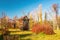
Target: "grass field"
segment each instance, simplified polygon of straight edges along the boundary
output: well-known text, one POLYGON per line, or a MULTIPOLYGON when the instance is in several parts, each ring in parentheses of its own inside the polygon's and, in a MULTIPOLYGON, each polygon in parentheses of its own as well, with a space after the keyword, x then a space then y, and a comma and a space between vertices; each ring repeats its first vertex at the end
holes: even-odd
POLYGON ((37 35, 32 36, 32 40, 60 40, 60 30, 55 30, 55 33, 57 34, 52 35, 48 35, 41 33, 37 35))
POLYGON ((25 39, 26 40, 60 40, 60 30, 55 30, 55 32, 56 34, 51 35, 47 35, 42 33, 38 34, 33 34, 29 36, 23 37, 25 38, 22 37, 23 40, 25 39))
POLYGON ((55 32, 56 34, 51 35, 47 35, 42 33, 38 34, 34 34, 33 32, 31 35, 29 31, 25 32, 27 31, 24 32, 24 30, 22 35, 21 33, 19 40, 60 40, 60 30, 55 30, 55 32), (26 33, 28 34, 25 34, 26 33))
POLYGON ((50 35, 42 34, 44 33, 36 34, 28 35, 24 37, 23 35, 21 38, 23 40, 60 40, 60 30, 55 30, 55 33, 57 34, 50 35))

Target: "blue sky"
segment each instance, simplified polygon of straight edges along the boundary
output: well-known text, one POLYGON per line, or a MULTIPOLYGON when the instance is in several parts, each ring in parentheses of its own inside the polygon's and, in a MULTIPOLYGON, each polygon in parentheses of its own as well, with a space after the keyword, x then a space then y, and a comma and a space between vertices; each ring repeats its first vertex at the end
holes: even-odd
POLYGON ((1 18, 1 13, 4 11, 8 17, 9 15, 10 18, 14 18, 12 17, 16 16, 20 17, 24 14, 21 12, 25 11, 26 14, 34 9, 38 7, 39 4, 42 4, 43 11, 44 9, 48 10, 51 6, 52 4, 56 3, 60 5, 60 0, 0 0, 0 16, 1 18))

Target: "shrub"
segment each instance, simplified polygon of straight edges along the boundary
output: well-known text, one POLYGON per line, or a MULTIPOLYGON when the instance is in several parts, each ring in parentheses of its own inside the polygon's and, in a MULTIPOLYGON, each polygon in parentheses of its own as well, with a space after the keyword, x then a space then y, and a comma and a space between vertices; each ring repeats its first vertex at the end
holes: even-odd
POLYGON ((49 23, 45 24, 46 23, 42 24, 37 23, 33 25, 32 32, 37 34, 42 32, 46 34, 54 34, 53 28, 52 27, 49 23))

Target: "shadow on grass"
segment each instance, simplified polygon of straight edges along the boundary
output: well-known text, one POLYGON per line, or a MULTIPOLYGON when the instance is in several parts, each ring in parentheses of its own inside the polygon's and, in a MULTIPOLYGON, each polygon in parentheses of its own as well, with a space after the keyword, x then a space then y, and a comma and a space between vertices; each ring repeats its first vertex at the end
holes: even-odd
POLYGON ((1 34, 0 36, 0 40, 3 40, 3 36, 1 34))

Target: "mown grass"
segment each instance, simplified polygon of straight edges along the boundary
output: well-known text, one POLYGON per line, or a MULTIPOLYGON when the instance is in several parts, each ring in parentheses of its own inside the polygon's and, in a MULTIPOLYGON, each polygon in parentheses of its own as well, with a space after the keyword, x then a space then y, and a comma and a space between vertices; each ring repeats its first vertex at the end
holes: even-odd
POLYGON ((60 40, 60 30, 55 30, 55 32, 56 34, 51 35, 47 35, 43 33, 35 34, 33 33, 32 35, 28 35, 24 37, 24 34, 23 37, 20 38, 23 40, 60 40))
MULTIPOLYGON (((22 35, 21 33, 19 40, 60 40, 60 30, 55 30, 55 32, 56 34, 51 35, 47 35, 43 33, 36 34, 32 33, 30 36, 30 34, 27 30, 27 34, 22 33, 25 35, 22 35)), ((23 30, 23 32, 24 32, 24 31, 23 30)))
POLYGON ((35 35, 34 34, 31 38, 33 39, 31 40, 60 40, 60 30, 55 30, 55 32, 56 34, 51 35, 47 35, 42 33, 35 35))

